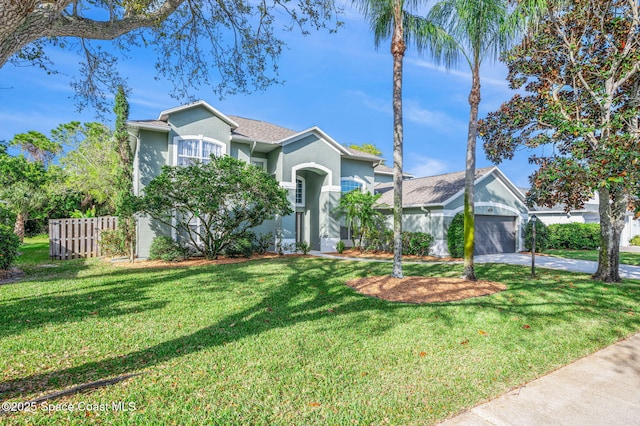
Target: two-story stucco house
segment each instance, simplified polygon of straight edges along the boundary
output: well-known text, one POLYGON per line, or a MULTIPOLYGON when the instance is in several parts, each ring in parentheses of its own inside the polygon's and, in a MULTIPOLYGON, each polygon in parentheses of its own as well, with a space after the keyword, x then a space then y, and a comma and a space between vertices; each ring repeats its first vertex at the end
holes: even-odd
MULTIPOLYGON (((257 234, 270 232, 274 235, 280 235, 283 244, 307 241, 314 250, 333 251, 340 238, 340 219, 332 212, 337 206, 342 193, 356 188, 374 192, 374 166, 381 162, 381 158, 342 146, 316 126, 297 132, 261 121, 226 115, 202 100, 194 103, 163 111, 156 120, 129 121, 128 125, 134 156, 134 192, 141 195, 146 185, 161 172, 161 166, 187 164, 193 159, 204 160, 212 155, 229 155, 263 168, 288 190, 294 214, 268 221, 255 230, 257 234)), ((150 218, 142 217, 138 220, 137 257, 147 258, 152 240, 156 235, 172 235, 170 230, 150 218)))
MULTIPOLYGON (((314 250, 332 252, 342 237, 346 244, 350 242, 340 219, 334 212, 342 194, 354 189, 382 193, 380 210, 391 218, 393 170, 381 164, 381 158, 343 146, 316 126, 299 132, 261 121, 223 114, 203 100, 161 112, 156 120, 129 121, 128 125, 134 156, 134 192, 141 196, 145 187, 161 170, 163 165, 185 165, 195 159, 204 160, 212 155, 229 155, 265 169, 286 189, 294 214, 265 222, 254 232, 258 234, 271 233, 285 245, 306 240, 314 250)), ((476 217, 476 253, 515 252, 523 248, 524 225, 528 217, 523 195, 497 167, 477 170, 475 195, 476 217)), ((442 175, 418 178, 405 173, 403 224, 405 230, 431 233, 435 238, 434 255, 447 255, 446 235, 453 216, 463 208, 464 171, 442 175)), ((137 231, 137 257, 147 258, 152 240, 159 235, 173 235, 170 229, 148 217, 139 217, 137 231)))

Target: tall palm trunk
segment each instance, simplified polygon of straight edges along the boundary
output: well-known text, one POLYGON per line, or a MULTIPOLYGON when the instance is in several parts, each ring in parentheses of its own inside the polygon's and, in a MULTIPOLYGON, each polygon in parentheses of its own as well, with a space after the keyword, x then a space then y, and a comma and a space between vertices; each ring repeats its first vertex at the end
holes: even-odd
POLYGON ((393 103, 394 125, 394 152, 393 156, 394 162, 394 255, 392 276, 396 278, 403 278, 402 263, 402 209, 403 141, 402 102, 402 97, 403 59, 406 49, 404 38, 402 18, 402 5, 401 0, 396 0, 394 5, 395 13, 395 23, 391 46, 391 52, 393 56, 393 103))
POLYGON ((621 280, 619 273, 619 250, 621 235, 624 225, 624 220, 627 204, 626 198, 621 190, 614 190, 610 191, 603 187, 599 192, 600 237, 600 247, 598 269, 592 277, 595 279, 607 282, 620 282, 621 280))
POLYGON ((480 73, 478 61, 475 61, 472 73, 472 88, 469 96, 470 112, 466 158, 465 184, 464 207, 464 261, 463 278, 474 281, 476 280, 474 265, 474 249, 475 245, 474 238, 475 224, 474 201, 474 186, 476 167, 476 149, 477 127, 479 103, 481 99, 480 93, 480 73))
POLYGON ((14 227, 14 234, 19 237, 20 243, 24 243, 25 232, 25 223, 27 219, 27 214, 21 212, 16 215, 16 221, 14 227))

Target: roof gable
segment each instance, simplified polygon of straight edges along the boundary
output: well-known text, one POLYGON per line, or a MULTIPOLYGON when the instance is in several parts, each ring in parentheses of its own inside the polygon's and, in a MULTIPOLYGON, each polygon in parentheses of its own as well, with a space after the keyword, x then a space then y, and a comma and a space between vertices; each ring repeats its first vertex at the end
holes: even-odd
POLYGON ((212 114, 227 124, 233 129, 237 128, 238 124, 229 117, 219 111, 205 101, 201 100, 196 102, 189 104, 162 111, 159 116, 158 120, 160 121, 167 122, 171 114, 195 108, 203 108, 207 110, 212 114))
MULTIPOLYGON (((448 204, 454 199, 464 193, 464 187, 465 171, 461 171, 452 173, 413 179, 403 181, 403 207, 411 207, 432 205, 441 206, 448 204)), ((517 199, 523 202, 524 198, 517 189, 496 166, 492 167, 476 169, 475 180, 476 185, 491 175, 496 176, 512 193, 517 199)), ((393 205, 393 182, 377 184, 374 190, 382 195, 379 200, 379 204, 393 205)))

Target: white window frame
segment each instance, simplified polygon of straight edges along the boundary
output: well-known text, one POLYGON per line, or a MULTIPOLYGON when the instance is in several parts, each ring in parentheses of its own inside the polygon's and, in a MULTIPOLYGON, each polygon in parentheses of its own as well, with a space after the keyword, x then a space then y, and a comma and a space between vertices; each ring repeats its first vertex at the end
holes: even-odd
POLYGON ((251 159, 251 164, 262 168, 266 173, 267 169, 267 158, 253 157, 251 159), (258 163, 261 165, 255 164, 253 163, 258 163))
POLYGON ((218 140, 200 135, 187 135, 183 136, 177 136, 173 138, 174 149, 173 154, 173 164, 178 166, 178 161, 179 157, 193 158, 194 159, 203 162, 207 162, 209 159, 209 157, 204 158, 203 151, 203 142, 211 143, 219 147, 221 156, 226 153, 226 145, 222 142, 218 140), (198 155, 190 157, 186 156, 179 156, 179 143, 184 140, 194 140, 198 142, 198 155))
POLYGON ((341 177, 340 183, 341 193, 342 194, 344 194, 351 191, 343 192, 342 189, 342 182, 345 181, 350 181, 355 182, 360 185, 360 189, 363 193, 367 192, 366 183, 365 181, 357 177, 341 177))
POLYGON ((295 181, 294 203, 296 207, 304 207, 305 205, 306 187, 306 179, 300 176, 296 176, 295 181), (298 199, 298 181, 302 182, 301 183, 301 192, 300 190, 301 197, 301 201, 299 204, 298 199))

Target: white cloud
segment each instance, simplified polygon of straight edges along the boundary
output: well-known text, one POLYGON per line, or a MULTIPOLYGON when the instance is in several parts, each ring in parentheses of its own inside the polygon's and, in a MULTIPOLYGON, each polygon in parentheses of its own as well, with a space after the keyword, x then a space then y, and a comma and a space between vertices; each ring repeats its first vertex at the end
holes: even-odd
MULTIPOLYGON (((461 128, 466 128, 467 124, 441 111, 422 108, 417 100, 405 100, 403 103, 403 115, 404 119, 413 123, 430 128, 440 133, 450 133, 455 132, 461 128)), ((371 110, 389 115, 393 113, 390 100, 385 100, 371 96, 361 91, 348 91, 347 94, 357 97, 365 107, 371 110)))
POLYGON ((430 158, 426 156, 417 154, 412 154, 407 160, 406 171, 418 177, 423 177, 436 175, 448 172, 450 171, 450 166, 447 162, 433 158, 430 158))
POLYGON ((392 109, 390 100, 381 100, 383 99, 373 97, 361 91, 348 90, 346 95, 354 96, 360 99, 362 103, 365 107, 374 111, 380 112, 391 115, 392 113, 392 109))
MULTIPOLYGON (((499 65, 494 65, 490 66, 483 66, 481 72, 481 85, 485 85, 496 86, 501 88, 508 89, 508 83, 506 80, 506 73, 504 69, 506 67, 499 65)), ((408 58, 405 62, 416 66, 441 72, 467 80, 470 84, 472 77, 470 71, 461 71, 456 69, 448 70, 445 68, 424 60, 408 58)))
POLYGON ((441 111, 422 108, 417 101, 411 100, 406 100, 404 103, 404 107, 403 116, 408 120, 417 124, 432 128, 434 130, 441 133, 449 133, 456 132, 458 129, 467 127, 465 123, 441 111))

